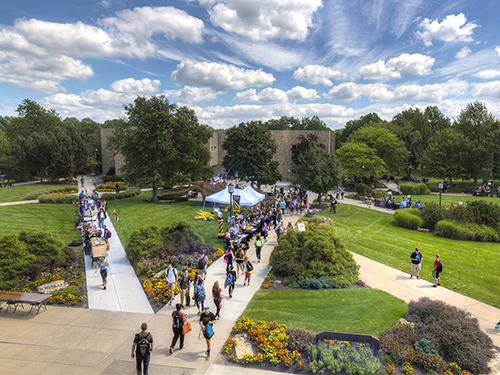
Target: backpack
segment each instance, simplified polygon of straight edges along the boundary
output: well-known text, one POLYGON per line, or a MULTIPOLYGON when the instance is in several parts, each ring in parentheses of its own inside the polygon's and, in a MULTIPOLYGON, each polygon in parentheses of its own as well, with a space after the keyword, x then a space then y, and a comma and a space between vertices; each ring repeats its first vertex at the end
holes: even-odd
POLYGON ((443 269, 443 265, 441 261, 440 260, 437 268, 437 270, 440 274, 441 273, 443 269))
POLYGON ((254 268, 251 262, 249 260, 246 265, 247 271, 248 273, 252 273, 254 270, 254 268))
POLYGON ((233 284, 233 274, 229 273, 228 273, 225 280, 224 287, 225 288, 226 288, 231 285, 233 284))
MULTIPOLYGON (((138 354, 142 355, 140 356, 142 357, 146 357, 149 355, 150 349, 150 343, 147 338, 143 338, 138 342, 137 347, 138 345, 138 354)), ((148 336, 146 337, 149 337, 149 333, 148 336)))
POLYGON ((175 318, 174 317, 172 326, 174 329, 178 328, 182 326, 182 324, 181 320, 178 315, 178 313, 177 311, 175 318))
POLYGON ((201 270, 205 269, 206 264, 205 259, 205 257, 202 257, 198 262, 198 269, 201 270))
POLYGON ((204 288, 200 286, 197 286, 196 288, 197 292, 196 296, 196 300, 200 302, 205 300, 206 297, 204 288))
POLYGON ((228 263, 229 261, 229 252, 230 251, 226 252, 223 259, 224 259, 225 263, 228 263))
POLYGON ((262 247, 263 245, 262 241, 261 240, 257 240, 255 245, 257 246, 255 247, 262 247))
POLYGON ((211 339, 211 338, 214 334, 213 325, 209 323, 205 326, 205 331, 204 335, 207 339, 211 339))

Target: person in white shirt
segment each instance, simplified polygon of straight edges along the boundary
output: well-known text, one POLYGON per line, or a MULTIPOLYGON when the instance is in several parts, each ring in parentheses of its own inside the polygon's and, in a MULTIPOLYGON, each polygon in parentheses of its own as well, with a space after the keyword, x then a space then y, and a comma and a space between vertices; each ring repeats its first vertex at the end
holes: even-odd
POLYGON ((172 304, 174 297, 174 291, 176 284, 177 286, 178 275, 177 270, 173 267, 171 263, 170 263, 165 271, 165 276, 168 286, 169 291, 170 289, 170 298, 169 305, 173 305, 172 304))

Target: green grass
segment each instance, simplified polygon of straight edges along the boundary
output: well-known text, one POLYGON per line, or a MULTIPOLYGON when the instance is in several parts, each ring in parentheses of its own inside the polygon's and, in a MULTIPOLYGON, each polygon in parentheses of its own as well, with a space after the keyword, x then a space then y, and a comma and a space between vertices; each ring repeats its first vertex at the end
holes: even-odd
MULTIPOLYGON (((474 185, 476 188, 480 185, 482 185, 482 180, 479 180, 476 182, 472 179, 468 180, 453 180, 454 188, 448 182, 448 193, 462 193, 466 189, 471 189, 474 185)), ((428 184, 430 189, 435 192, 439 191, 438 184, 442 179, 434 178, 429 178, 428 184)), ((424 178, 423 174, 421 170, 416 171, 412 170, 411 176, 418 178, 424 178)), ((494 180, 494 185, 496 188, 500 184, 500 180, 494 180)))
MULTIPOLYGON (((30 184, 28 185, 23 185, 1 188, 0 189, 0 203, 10 202, 21 201, 27 200, 27 196, 30 194, 39 192, 41 193, 50 191, 51 189, 55 189, 63 185, 57 184, 30 184)), ((78 189, 75 184, 75 189, 78 189)))
MULTIPOLYGON (((193 201, 165 204, 161 204, 144 202, 145 199, 152 196, 152 191, 147 191, 138 196, 126 199, 110 201, 107 212, 110 216, 115 209, 119 216, 119 221, 113 220, 113 225, 118 233, 125 248, 128 244, 131 230, 151 225, 155 225, 160 228, 174 221, 184 220, 190 222, 195 227, 205 243, 212 243, 218 246, 224 245, 224 240, 217 240, 218 228, 218 224, 217 220, 211 221, 195 220, 194 217, 197 211, 203 208, 198 201, 193 201)), ((211 212, 212 208, 207 207, 206 211, 211 212)))
POLYGON ((64 245, 66 245, 73 240, 81 240, 80 232, 74 230, 74 225, 78 218, 77 205, 62 205, 40 204, 25 204, 9 206, 0 206, 0 234, 17 234, 22 231, 34 232, 37 231, 45 231, 50 233, 59 235, 64 245))
MULTIPOLYGON (((460 201, 464 202, 471 201, 480 200, 500 205, 500 198, 494 197, 475 197, 470 195, 466 195, 454 196, 443 194, 441 200, 442 207, 443 206, 449 207, 453 201, 454 205, 458 205, 460 201)), ((412 204, 419 200, 423 203, 433 202, 439 205, 439 195, 435 193, 430 195, 412 195, 412 204)), ((400 202, 402 197, 403 196, 396 196, 396 202, 400 202)))
POLYGON ((394 325, 407 311, 408 306, 405 302, 385 292, 376 289, 361 288, 355 289, 301 290, 259 290, 254 296, 242 314, 247 317, 256 321, 260 320, 271 321, 275 320, 292 328, 299 328, 315 333, 325 330, 354 333, 378 335, 394 325))
POLYGON ((331 218, 331 224, 349 250, 400 270, 410 273, 410 253, 418 246, 424 256, 420 276, 428 281, 432 281, 432 273, 434 258, 434 254, 439 253, 445 268, 442 274, 441 283, 447 288, 494 306, 500 308, 500 277, 498 271, 498 248, 498 244, 446 239, 438 236, 398 227, 393 223, 393 215, 352 205, 343 204, 338 207, 336 216, 325 211, 320 214, 331 218))

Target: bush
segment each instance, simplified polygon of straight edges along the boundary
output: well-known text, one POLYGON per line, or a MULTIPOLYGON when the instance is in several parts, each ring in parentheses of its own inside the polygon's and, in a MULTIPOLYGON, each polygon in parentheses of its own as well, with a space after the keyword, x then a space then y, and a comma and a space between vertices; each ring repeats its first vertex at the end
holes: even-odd
POLYGON ((500 223, 500 207, 499 205, 483 201, 468 201, 467 204, 467 210, 470 216, 475 223, 484 225, 492 227, 497 227, 500 223))
POLYGON ((435 348, 434 344, 427 339, 426 338, 422 338, 422 339, 416 342, 414 346, 416 350, 425 355, 431 354, 435 355, 439 355, 439 354, 435 349, 435 348))
POLYGON ((42 203, 63 204, 70 204, 77 203, 79 200, 78 196, 74 195, 54 195, 48 194, 50 195, 42 195, 38 197, 39 202, 42 203))
POLYGON ((364 184, 360 184, 356 185, 356 192, 359 196, 364 197, 371 195, 374 196, 374 191, 368 185, 364 184))
POLYGON ((426 338, 434 344, 436 349, 445 361, 457 363, 462 368, 471 372, 485 374, 491 371, 487 364, 494 355, 493 344, 491 338, 480 330, 477 318, 472 318, 470 313, 440 301, 422 297, 418 302, 411 301, 405 319, 416 324, 416 331, 421 338, 426 338))
POLYGON ((316 226, 311 224, 306 231, 302 232, 293 230, 289 230, 281 236, 278 244, 274 248, 270 258, 270 263, 275 271, 282 276, 301 275, 308 279, 319 278, 323 276, 335 287, 343 287, 352 285, 357 282, 359 275, 359 267, 354 260, 351 253, 347 251, 344 245, 336 236, 334 230, 330 226, 322 225, 316 226), (302 272, 297 272, 302 268, 302 272))
POLYGON ((494 229, 488 226, 471 223, 461 223, 453 221, 443 220, 436 224, 436 230, 439 235, 443 237, 459 240, 477 241, 486 242, 500 242, 500 233, 494 229))
POLYGON ((132 231, 127 249, 127 255, 134 266, 141 258, 146 256, 154 249, 160 249, 163 245, 163 239, 161 235, 158 227, 154 226, 149 226, 132 231))
POLYGON ((33 262, 35 261, 36 257, 28 252, 26 244, 18 239, 17 235, 0 235, 0 290, 9 290, 17 284, 21 276, 24 269, 33 262))
POLYGON ((108 201, 112 200, 119 199, 127 198, 139 195, 142 193, 141 189, 136 187, 132 187, 134 188, 130 188, 123 192, 112 194, 113 193, 102 194, 101 198, 108 201))
POLYGON ((404 228, 415 230, 422 226, 423 220, 419 217, 404 209, 405 210, 400 210, 396 211, 394 215, 394 219, 397 225, 404 228))
POLYGON ((54 188, 50 188, 42 189, 38 191, 28 194, 26 198, 28 200, 34 200, 38 198, 43 195, 60 192, 78 190, 78 188, 74 185, 61 185, 59 186, 54 188))
POLYGON ((101 175, 100 177, 103 181, 104 183, 111 182, 117 182, 124 181, 123 177, 121 177, 115 174, 111 175, 101 175))
POLYGON ((47 232, 36 232, 32 233, 22 232, 19 235, 19 240, 25 243, 27 247, 28 252, 37 256, 46 256, 50 257, 57 256, 62 256, 63 254, 62 250, 63 244, 57 235, 53 235, 47 232))
POLYGON ((45 256, 40 257, 33 262, 24 269, 23 274, 24 275, 30 278, 30 280, 35 280, 41 277, 42 273, 47 273, 51 274, 59 272, 56 269, 70 269, 71 265, 78 264, 78 256, 73 248, 66 247, 61 250, 65 256, 57 256, 53 257, 45 256))
POLYGON ((312 334, 304 330, 300 329, 292 329, 288 331, 288 348, 292 351, 296 350, 302 353, 304 353, 308 345, 312 344, 316 338, 312 334))
POLYGON ((423 183, 401 182, 399 185, 399 189, 402 193, 404 195, 427 195, 431 193, 431 192, 427 186, 427 185, 423 183))
POLYGON ((203 197, 206 197, 223 190, 226 188, 227 184, 226 182, 219 182, 214 184, 209 182, 196 182, 195 186, 195 190, 200 193, 203 197))
POLYGON ((185 239, 188 243, 193 241, 202 242, 202 238, 198 233, 195 227, 190 223, 186 221, 177 221, 170 224, 162 228, 160 232, 165 244, 166 243, 173 242, 177 243, 185 239))
MULTIPOLYGON (((113 189, 114 192, 115 188, 115 185, 113 184, 109 184, 103 183, 105 184, 99 184, 95 186, 97 190, 104 189, 113 189)), ((128 186, 124 184, 120 184, 120 191, 125 191, 129 188, 128 186)), ((120 181, 122 181, 121 179, 120 181)))
POLYGON ((290 286, 297 289, 328 289, 334 286, 324 277, 307 279, 302 276, 298 276, 298 277, 294 275, 290 277, 292 282, 290 286))
POLYGON ((420 217, 423 219, 422 227, 434 231, 437 223, 445 218, 445 211, 441 208, 440 208, 438 204, 430 202, 424 205, 421 211, 420 217))

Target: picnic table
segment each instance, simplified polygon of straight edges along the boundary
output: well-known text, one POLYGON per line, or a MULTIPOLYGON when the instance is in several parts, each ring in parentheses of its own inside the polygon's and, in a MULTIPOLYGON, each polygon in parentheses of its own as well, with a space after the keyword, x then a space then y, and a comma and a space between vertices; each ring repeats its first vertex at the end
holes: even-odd
POLYGON ((46 307, 44 301, 50 297, 51 295, 36 293, 15 292, 11 291, 2 291, 0 294, 0 302, 5 301, 7 302, 7 307, 4 312, 4 313, 11 307, 15 308, 14 309, 13 313, 15 313, 19 304, 24 309, 23 303, 29 303, 31 306, 29 313, 33 312, 34 316, 37 314, 42 306, 46 311, 46 307))
POLYGON ((100 238, 93 238, 91 239, 92 249, 92 261, 91 266, 94 262, 99 260, 100 258, 104 256, 104 257, 108 256, 108 253, 106 248, 106 244, 104 240, 100 238))

